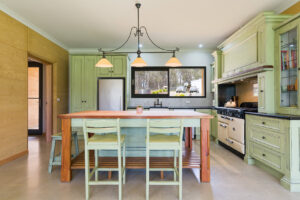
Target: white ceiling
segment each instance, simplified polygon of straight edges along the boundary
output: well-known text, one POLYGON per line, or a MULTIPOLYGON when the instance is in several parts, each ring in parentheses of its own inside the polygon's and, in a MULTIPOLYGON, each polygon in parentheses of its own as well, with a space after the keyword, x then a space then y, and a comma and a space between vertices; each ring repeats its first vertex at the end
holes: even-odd
MULTIPOLYGON (((26 24, 65 47, 69 49, 76 48, 99 48, 97 47, 110 48, 117 47, 127 38, 131 26, 135 26, 137 21, 134 0, 23 0, 0 0, 0 8, 9 14, 26 24)), ((299 0, 191 0, 142 0, 141 15, 141 24, 146 26, 152 39, 162 46, 167 48, 178 47, 182 49, 196 49, 201 42, 205 48, 212 49, 246 22, 259 13, 263 11, 282 10, 288 6, 299 0)), ((136 40, 132 39, 126 47, 128 49, 135 47, 136 40)), ((145 48, 152 49, 151 45, 143 42, 145 48)))

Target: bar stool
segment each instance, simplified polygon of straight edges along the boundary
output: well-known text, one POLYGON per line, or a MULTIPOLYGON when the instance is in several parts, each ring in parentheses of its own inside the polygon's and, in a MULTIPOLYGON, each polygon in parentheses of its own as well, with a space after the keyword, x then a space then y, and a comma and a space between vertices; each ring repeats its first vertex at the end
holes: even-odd
POLYGON ((89 185, 119 185, 119 200, 123 199, 122 198, 122 179, 125 185, 125 155, 126 157, 125 148, 125 136, 120 134, 120 130, 119 119, 83 119, 83 128, 85 148, 85 182, 86 200, 90 199, 89 198, 89 185), (100 168, 98 160, 98 154, 100 150, 116 150, 118 155, 118 168, 100 168), (98 181, 98 171, 118 171, 118 181, 98 181), (94 150, 95 154, 95 165, 94 169, 90 172, 89 154, 89 150, 94 150), (121 163, 122 159, 121 157, 122 151, 122 146, 123 148, 123 164, 121 167, 121 163), (95 134, 89 138, 88 133, 95 134), (95 175, 95 179, 91 181, 92 175, 95 175))
POLYGON ((149 200, 149 185, 177 185, 179 188, 179 200, 183 199, 182 198, 182 149, 183 127, 182 120, 178 119, 147 119, 147 124, 146 147, 146 200, 149 200), (174 159, 173 164, 173 168, 150 168, 150 150, 158 150, 173 151, 174 159), (150 171, 173 171, 174 175, 174 181, 149 181, 150 171), (179 161, 178 168, 176 163, 177 157, 176 152, 178 152, 179 161), (178 181, 176 176, 176 175, 178 175, 178 181))
MULTIPOLYGON (((52 168, 54 165, 59 166, 61 165, 61 154, 60 152, 58 156, 55 156, 55 153, 56 141, 62 141, 62 136, 61 132, 53 135, 52 136, 52 142, 50 156, 48 169, 48 173, 51 174, 52 172, 52 168)), ((78 141, 77 132, 72 132, 72 140, 74 141, 75 145, 75 154, 71 156, 73 157, 71 158, 77 157, 75 156, 79 155, 79 150, 78 141)))

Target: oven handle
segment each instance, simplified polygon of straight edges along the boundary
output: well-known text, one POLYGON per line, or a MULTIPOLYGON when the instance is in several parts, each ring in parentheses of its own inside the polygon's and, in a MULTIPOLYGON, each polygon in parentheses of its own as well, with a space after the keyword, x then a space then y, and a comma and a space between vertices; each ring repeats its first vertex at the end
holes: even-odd
POLYGON ((226 128, 227 128, 227 125, 220 123, 220 126, 226 128))
POLYGON ((233 118, 232 118, 225 116, 221 115, 221 118, 224 119, 228 120, 233 121, 233 118))

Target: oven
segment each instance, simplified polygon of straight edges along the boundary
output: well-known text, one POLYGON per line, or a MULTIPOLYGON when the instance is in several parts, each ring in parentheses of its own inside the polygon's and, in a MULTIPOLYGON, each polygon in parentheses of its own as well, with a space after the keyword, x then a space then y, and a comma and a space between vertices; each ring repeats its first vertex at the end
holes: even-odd
POLYGON ((245 156, 245 113, 246 111, 257 112, 257 103, 255 102, 247 102, 240 105, 244 107, 240 107, 231 108, 223 107, 219 107, 217 108, 218 118, 218 140, 227 147, 234 150, 243 156, 244 154, 245 156))

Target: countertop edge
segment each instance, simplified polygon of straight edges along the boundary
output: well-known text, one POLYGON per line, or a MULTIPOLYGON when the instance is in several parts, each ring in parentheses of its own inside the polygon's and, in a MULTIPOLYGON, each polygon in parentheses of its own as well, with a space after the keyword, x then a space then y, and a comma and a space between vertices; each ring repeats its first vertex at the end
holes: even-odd
POLYGON ((300 116, 292 115, 286 115, 278 113, 271 114, 269 113, 252 112, 245 112, 245 114, 254 115, 268 117, 283 119, 292 120, 300 120, 300 116))

